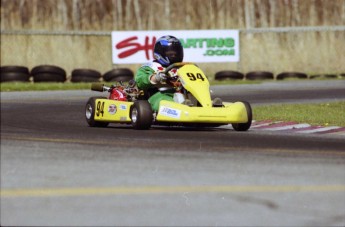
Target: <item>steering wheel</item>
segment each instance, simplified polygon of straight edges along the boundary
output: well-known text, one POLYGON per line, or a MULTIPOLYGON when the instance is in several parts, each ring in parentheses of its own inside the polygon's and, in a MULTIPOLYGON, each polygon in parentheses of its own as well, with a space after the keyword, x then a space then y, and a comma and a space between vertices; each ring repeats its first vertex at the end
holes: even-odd
POLYGON ((170 76, 168 72, 172 69, 175 68, 179 68, 185 65, 186 65, 190 64, 195 65, 194 63, 190 62, 176 62, 178 63, 174 63, 167 67, 164 72, 166 75, 170 76))

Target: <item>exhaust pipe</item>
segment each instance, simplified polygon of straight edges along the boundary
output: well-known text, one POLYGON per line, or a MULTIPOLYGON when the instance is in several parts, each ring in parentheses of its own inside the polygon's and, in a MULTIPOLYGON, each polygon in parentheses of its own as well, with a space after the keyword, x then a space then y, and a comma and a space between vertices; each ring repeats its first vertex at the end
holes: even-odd
POLYGON ((102 92, 107 91, 111 90, 109 89, 111 88, 104 85, 105 84, 96 83, 92 83, 91 88, 91 90, 96 91, 102 92))

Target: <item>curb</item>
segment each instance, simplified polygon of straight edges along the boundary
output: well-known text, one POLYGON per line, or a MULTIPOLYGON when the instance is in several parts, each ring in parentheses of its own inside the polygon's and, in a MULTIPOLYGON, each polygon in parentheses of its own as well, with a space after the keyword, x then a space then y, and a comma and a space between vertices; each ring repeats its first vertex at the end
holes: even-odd
POLYGON ((309 124, 305 123, 290 122, 274 121, 266 120, 268 121, 253 121, 252 125, 250 129, 254 131, 258 130, 273 131, 291 133, 312 134, 321 134, 340 135, 345 136, 345 127, 335 126, 313 126, 309 124))

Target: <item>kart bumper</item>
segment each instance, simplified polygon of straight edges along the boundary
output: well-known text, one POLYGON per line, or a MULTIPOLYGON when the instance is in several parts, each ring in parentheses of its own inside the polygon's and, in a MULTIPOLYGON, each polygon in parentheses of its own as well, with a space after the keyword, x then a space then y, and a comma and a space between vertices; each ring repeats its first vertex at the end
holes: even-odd
POLYGON ((247 111, 245 106, 242 102, 228 103, 224 103, 224 107, 191 107, 177 103, 168 101, 161 101, 158 113, 155 120, 162 122, 202 123, 222 123, 226 124, 235 123, 247 123, 248 119, 247 111))

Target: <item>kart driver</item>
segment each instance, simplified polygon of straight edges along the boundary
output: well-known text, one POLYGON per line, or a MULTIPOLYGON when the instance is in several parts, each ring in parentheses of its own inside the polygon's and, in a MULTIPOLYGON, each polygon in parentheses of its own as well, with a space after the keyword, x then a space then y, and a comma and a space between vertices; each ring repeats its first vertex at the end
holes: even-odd
MULTIPOLYGON (((160 101, 162 100, 173 101, 173 97, 174 91, 170 85, 166 84, 167 75, 164 72, 165 68, 176 62, 182 62, 184 56, 183 47, 181 43, 177 38, 173 36, 167 35, 168 36, 163 36, 156 41, 154 48, 154 60, 140 67, 137 72, 135 78, 136 83, 139 89, 145 91, 151 95, 151 93, 155 93, 147 99, 151 105, 153 111, 158 111, 160 101)), ((176 76, 176 69, 169 72, 171 77, 176 76)))
MULTIPOLYGON (((163 71, 169 66, 174 63, 183 61, 184 54, 183 47, 180 41, 175 37, 170 35, 166 35, 159 38, 156 42, 154 48, 154 58, 153 62, 150 62, 141 66, 138 70, 135 77, 135 81, 137 86, 140 90, 144 90, 149 96, 148 101, 151 105, 152 109, 154 112, 158 111, 160 101, 162 100, 173 101, 173 97, 175 91, 172 86, 166 83, 167 79, 167 75, 163 71)), ((216 98, 212 101, 214 106, 222 106, 222 102, 220 98, 216 98)), ((170 78, 171 77, 177 76, 177 69, 173 69, 169 71, 170 78)))

